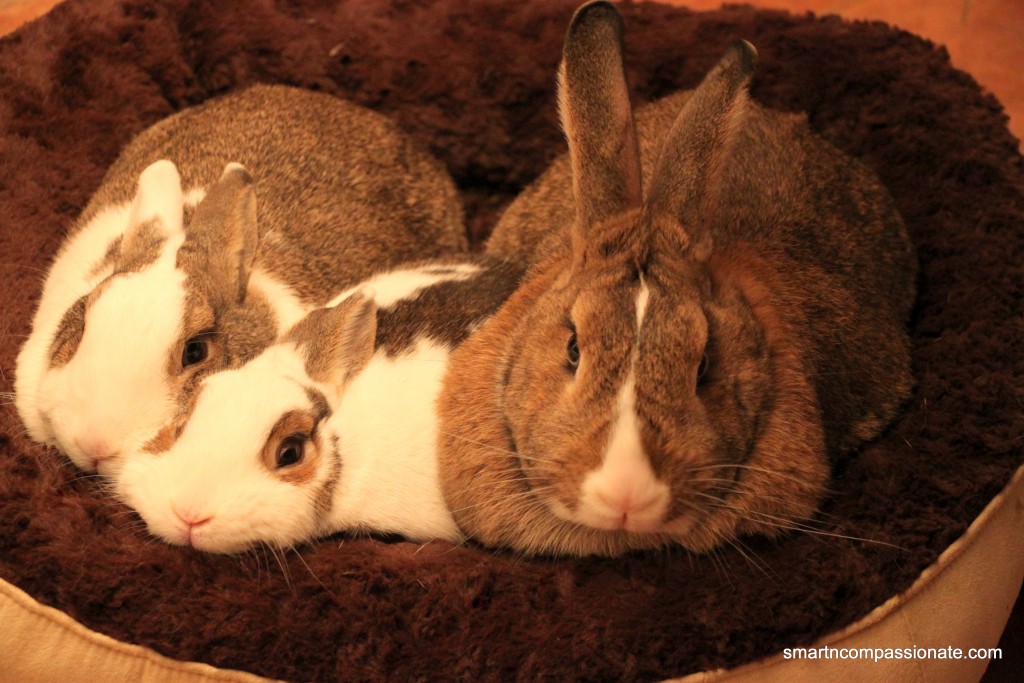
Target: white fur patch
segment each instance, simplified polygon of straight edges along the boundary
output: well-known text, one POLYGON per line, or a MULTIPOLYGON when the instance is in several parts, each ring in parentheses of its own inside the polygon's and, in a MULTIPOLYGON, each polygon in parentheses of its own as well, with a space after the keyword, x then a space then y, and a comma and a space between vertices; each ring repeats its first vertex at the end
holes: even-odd
POLYGON ((278 334, 290 329, 311 311, 312 307, 304 304, 294 292, 290 286, 275 278, 262 268, 255 267, 251 270, 248 284, 249 288, 260 292, 266 296, 275 316, 278 334))
POLYGON ((184 193, 183 198, 183 202, 186 207, 195 208, 204 199, 207 193, 207 189, 203 187, 193 187, 184 193))
POLYGON ((168 234, 177 234, 183 230, 183 216, 182 193, 179 173, 175 165, 167 160, 161 160, 151 164, 142 171, 139 178, 137 191, 133 201, 129 223, 134 226, 155 219, 161 222, 168 234))
MULTIPOLYGON (((574 516, 581 523, 600 528, 636 531, 650 531, 658 527, 671 502, 671 492, 669 486, 658 479, 643 448, 635 404, 635 380, 637 353, 634 349, 630 371, 618 394, 615 416, 609 440, 600 466, 586 475, 583 480, 578 508, 574 516)), ((638 336, 647 310, 649 291, 642 279, 635 306, 638 336)))
POLYGON ((346 387, 337 415, 331 419, 331 429, 339 435, 343 464, 329 523, 332 529, 366 529, 398 533, 413 541, 435 538, 458 540, 461 536, 442 494, 436 453, 438 430, 436 402, 447 367, 449 352, 445 347, 421 339, 412 351, 397 358, 389 358, 384 354, 375 355, 364 370, 346 387))
POLYGON ((389 308, 400 300, 413 298, 419 291, 444 282, 453 281, 463 281, 473 278, 481 271, 480 266, 473 264, 456 264, 449 266, 441 266, 431 265, 414 268, 397 269, 376 275, 361 283, 344 291, 329 302, 328 306, 333 306, 360 290, 369 289, 373 291, 373 297, 379 308, 389 308))
POLYGON ((129 203, 104 207, 85 225, 64 243, 50 268, 33 321, 32 332, 19 353, 16 368, 15 389, 17 410, 30 435, 35 441, 54 445, 54 437, 39 403, 41 397, 41 384, 49 366, 49 350, 64 315, 79 298, 89 293, 97 284, 111 274, 112 267, 96 270, 103 260, 112 242, 122 235, 127 226, 131 207, 129 203))
POLYGON ((649 290, 641 275, 640 280, 640 287, 636 302, 636 314, 638 337, 646 314, 649 298, 649 290))
POLYGON ((50 370, 43 378, 40 387, 39 406, 47 416, 57 443, 79 466, 90 468, 94 454, 84 451, 88 445, 101 446, 106 455, 126 455, 137 449, 168 421, 175 407, 176 396, 171 394, 166 375, 169 355, 179 339, 185 304, 184 273, 159 262, 167 259, 166 254, 155 264, 138 273, 125 274, 114 279, 87 311, 85 329, 76 353, 65 366, 50 370))

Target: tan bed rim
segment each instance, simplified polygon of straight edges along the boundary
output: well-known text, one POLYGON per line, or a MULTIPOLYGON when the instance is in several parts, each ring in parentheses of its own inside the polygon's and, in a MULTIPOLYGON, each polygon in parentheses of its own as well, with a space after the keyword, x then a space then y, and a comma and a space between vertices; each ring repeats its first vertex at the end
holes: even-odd
MULTIPOLYGON (((1024 466, 964 532, 905 592, 895 596, 858 621, 821 639, 814 647, 827 645, 842 648, 882 648, 927 647, 990 648, 997 644, 1024 578, 1024 466)), ((254 683, 271 680, 241 672, 167 658, 148 648, 121 642, 89 629, 62 612, 42 604, 8 582, 0 581, 0 681, 16 683, 66 683, 72 681, 136 681, 149 683, 227 682, 254 683)), ((785 659, 783 652, 735 669, 703 672, 676 679, 677 683, 804 681, 838 680, 859 681, 959 682, 980 679, 988 660, 809 660, 785 659)))

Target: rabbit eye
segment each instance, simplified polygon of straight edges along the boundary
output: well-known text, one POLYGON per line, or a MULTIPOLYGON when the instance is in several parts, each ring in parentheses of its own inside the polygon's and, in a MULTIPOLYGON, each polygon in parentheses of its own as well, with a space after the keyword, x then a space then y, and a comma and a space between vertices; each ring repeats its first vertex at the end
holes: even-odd
POLYGON ((306 439, 303 435, 293 435, 286 438, 279 447, 276 458, 277 468, 283 468, 288 467, 298 463, 303 459, 305 447, 306 439))
POLYGON ((185 368, 202 362, 206 360, 208 356, 208 349, 209 343, 207 339, 197 336, 188 340, 185 345, 182 354, 182 367, 185 368))
POLYGON ((566 350, 567 354, 567 363, 570 370, 574 372, 577 370, 580 360, 580 352, 578 346, 576 333, 574 329, 568 341, 566 350))

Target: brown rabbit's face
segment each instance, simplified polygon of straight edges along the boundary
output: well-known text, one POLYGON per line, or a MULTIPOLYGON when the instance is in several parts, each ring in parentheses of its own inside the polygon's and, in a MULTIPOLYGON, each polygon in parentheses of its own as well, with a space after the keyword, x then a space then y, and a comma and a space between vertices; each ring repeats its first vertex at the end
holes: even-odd
POLYGON ((526 483, 555 517, 608 532, 668 533, 686 546, 691 531, 701 537, 731 531, 736 524, 728 509, 772 401, 770 353, 759 323, 740 287, 716 277, 713 266, 689 257, 651 259, 639 248, 622 243, 619 250, 590 250, 556 280, 562 282, 541 295, 534 310, 520 324, 512 342, 503 396, 506 421, 526 483))

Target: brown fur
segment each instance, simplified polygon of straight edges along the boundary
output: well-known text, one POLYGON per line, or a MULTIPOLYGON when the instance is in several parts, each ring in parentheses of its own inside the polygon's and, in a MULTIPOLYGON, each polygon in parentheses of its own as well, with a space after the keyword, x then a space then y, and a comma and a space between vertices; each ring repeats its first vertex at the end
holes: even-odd
POLYGON ((313 433, 319 421, 318 417, 310 410, 295 410, 284 414, 271 429, 260 455, 260 461, 267 470, 283 481, 295 485, 309 484, 318 472, 322 445, 313 433), (297 436, 303 439, 303 454, 299 462, 287 467, 277 467, 277 454, 284 441, 291 436, 297 436))
POLYGON ((311 304, 324 304, 333 294, 379 270, 410 260, 464 251, 466 244, 460 202, 445 169, 382 115, 321 93, 281 86, 258 85, 185 110, 153 126, 134 139, 108 171, 105 180, 76 225, 82 225, 106 205, 130 201, 139 173, 152 162, 165 157, 178 165, 184 190, 210 186, 220 177, 228 161, 241 163, 254 178, 260 241, 255 264, 293 286, 298 295, 311 304))
POLYGON ((154 219, 135 226, 119 240, 115 239, 111 245, 111 250, 107 253, 110 258, 112 249, 117 248, 116 257, 113 266, 113 274, 140 272, 155 261, 159 256, 166 240, 165 234, 157 228, 157 223, 154 219))
POLYGON ((183 400, 179 404, 179 410, 175 417, 141 448, 142 452, 157 454, 162 453, 170 449, 177 440, 192 414, 204 387, 201 382, 195 381, 189 385, 190 390, 184 395, 183 400))
MULTIPOLYGON (((559 71, 559 98, 561 118, 575 166, 581 170, 573 178, 578 223, 588 225, 598 222, 618 213, 622 206, 638 204, 641 192, 636 138, 628 92, 623 78, 621 61, 622 35, 621 23, 612 21, 573 22, 569 30, 579 34, 566 41, 567 58, 562 61, 559 71), (594 122, 610 134, 598 139, 577 128, 575 113, 581 113, 585 121, 594 122), (586 54, 568 55, 574 48, 580 49, 586 54), (585 166, 578 162, 586 158, 585 166)), ((591 6, 591 14, 618 12, 610 5, 591 6)))
MULTIPOLYGON (((482 266, 482 272, 468 280, 444 282, 425 289, 415 299, 398 301, 394 306, 378 311, 378 323, 375 346, 391 357, 399 356, 420 340, 426 338, 448 347, 454 347, 462 343, 483 320, 492 314, 508 297, 518 285, 523 273, 523 267, 515 262, 484 257, 463 257, 451 263, 474 263, 482 266)), ((441 260, 437 265, 440 270, 447 261, 441 260)))
POLYGON ((121 274, 141 271, 157 259, 166 238, 156 230, 154 221, 149 221, 135 227, 133 239, 127 241, 121 238, 112 241, 105 256, 93 269, 94 276, 110 269, 111 274, 103 280, 89 294, 82 297, 67 311, 62 319, 50 348, 50 368, 58 368, 67 364, 76 352, 84 333, 85 323, 89 305, 96 300, 109 285, 111 278, 121 274))
POLYGON ((358 373, 372 357, 376 330, 376 306, 372 300, 357 293, 334 306, 313 311, 288 332, 286 339, 304 348, 306 373, 315 381, 335 387, 340 391, 348 379, 358 373))
POLYGON ((84 331, 88 295, 79 298, 74 305, 69 308, 63 316, 49 350, 50 367, 55 369, 65 366, 74 356, 81 341, 84 331))
POLYGON ((695 92, 673 96, 638 118, 640 160, 606 151, 631 146, 632 115, 616 105, 623 93, 618 16, 609 4, 596 2, 578 10, 565 42, 560 99, 570 153, 512 205, 497 227, 488 250, 538 262, 515 297, 456 353, 441 402, 442 430, 467 437, 446 437, 440 455, 446 494, 463 530, 490 545, 507 545, 530 552, 566 554, 617 554, 632 548, 678 543, 692 550, 707 550, 745 531, 775 534, 779 526, 811 515, 822 496, 830 459, 878 433, 910 391, 906 321, 913 295, 914 254, 889 196, 869 172, 810 134, 800 117, 778 115, 749 103, 746 92, 755 54, 748 44, 734 45, 695 92), (634 358, 640 438, 654 473, 671 490, 672 502, 657 535, 608 532, 565 522, 552 512, 555 501, 573 510, 584 474, 599 467, 615 411, 615 399, 634 358), (576 325, 581 361, 575 377, 563 368, 568 325, 576 325), (636 337, 634 305, 641 277, 649 290, 647 315, 636 337), (632 177, 650 177, 645 201, 620 188, 632 177))
MULTIPOLYGON (((178 346, 170 349, 167 363, 172 395, 187 401, 184 392, 204 373, 248 361, 275 339, 279 331, 267 299, 248 290, 251 269, 262 268, 292 290, 307 305, 321 305, 348 286, 381 269, 409 260, 458 252, 466 248, 460 205, 453 183, 442 166, 381 115, 330 96, 290 87, 258 85, 180 112, 143 131, 123 151, 71 231, 71 236, 106 207, 131 202, 142 170, 162 157, 177 164, 184 191, 203 187, 208 193, 197 207, 184 210, 185 240, 177 254, 177 266, 186 273, 187 308, 178 346), (209 357, 196 367, 180 368, 183 345, 197 334, 209 332, 209 357), (224 167, 230 162, 241 162, 247 170, 224 167)), ((166 238, 152 221, 132 226, 120 240, 114 240, 96 268, 112 267, 113 275, 141 270, 155 260, 166 238)), ((66 314, 51 348, 51 367, 65 365, 78 349, 87 313, 77 306, 66 314)), ((103 290, 103 282, 91 295, 94 300, 103 290)))
POLYGON ((199 204, 186 228, 186 239, 177 252, 177 264, 187 275, 190 288, 204 290, 210 296, 215 296, 214 305, 223 308, 244 303, 258 239, 258 220, 256 210, 256 199, 248 172, 237 168, 229 169, 214 183, 206 197, 199 204))

